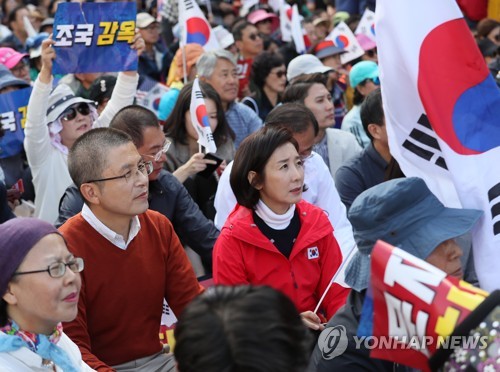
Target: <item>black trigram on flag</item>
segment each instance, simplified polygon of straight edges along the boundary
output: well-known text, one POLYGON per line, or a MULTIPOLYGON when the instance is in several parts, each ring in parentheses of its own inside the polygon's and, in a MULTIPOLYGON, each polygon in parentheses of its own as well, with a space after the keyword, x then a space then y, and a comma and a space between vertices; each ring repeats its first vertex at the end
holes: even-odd
POLYGON ((213 138, 213 134, 211 133, 206 133, 207 141, 210 142, 214 140, 213 138))
POLYGON ((197 90, 196 92, 195 90, 195 97, 198 99, 202 99, 204 98, 202 92, 197 90))
MULTIPOLYGON (((500 199, 496 199, 500 196, 500 183, 497 183, 496 185, 491 188, 488 192, 488 198, 491 209, 491 211, 492 221, 496 216, 500 215, 500 199)), ((498 235, 500 232, 500 220, 493 224, 493 231, 494 235, 498 235)))
POLYGON ((403 147, 416 155, 441 167, 447 170, 448 169, 445 161, 441 155, 442 153, 438 141, 433 135, 435 134, 426 115, 422 114, 417 122, 417 125, 411 132, 408 139, 403 143, 403 147))

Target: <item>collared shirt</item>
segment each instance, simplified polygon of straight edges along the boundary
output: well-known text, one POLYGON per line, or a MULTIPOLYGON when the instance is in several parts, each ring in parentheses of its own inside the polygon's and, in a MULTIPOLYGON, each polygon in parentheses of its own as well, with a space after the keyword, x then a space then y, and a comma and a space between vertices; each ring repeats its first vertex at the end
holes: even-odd
POLYGON ((235 134, 235 142, 234 140, 235 149, 237 149, 242 140, 262 127, 262 121, 254 111, 242 103, 234 102, 228 105, 228 109, 225 114, 227 122, 235 134))
POLYGON ((136 237, 139 232, 141 227, 138 216, 134 216, 131 221, 128 239, 126 242, 123 236, 113 231, 106 226, 100 221, 86 204, 84 204, 81 213, 83 218, 100 234, 114 245, 123 250, 126 250, 131 241, 136 237))

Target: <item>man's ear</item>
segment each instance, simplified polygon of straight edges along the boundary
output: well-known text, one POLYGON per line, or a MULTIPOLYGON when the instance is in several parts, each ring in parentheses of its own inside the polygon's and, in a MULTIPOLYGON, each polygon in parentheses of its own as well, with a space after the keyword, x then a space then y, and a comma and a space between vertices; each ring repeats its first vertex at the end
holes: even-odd
POLYGON ((258 176, 256 172, 254 171, 249 171, 249 172, 247 176, 248 181, 251 186, 258 190, 260 190, 262 187, 261 183, 258 180, 258 176))
POLYGON ((368 125, 367 128, 371 136, 375 139, 380 139, 381 137, 381 130, 382 130, 381 126, 377 124, 372 123, 368 125))
POLYGON ((91 204, 100 204, 100 197, 101 195, 99 187, 94 183, 85 183, 80 186, 80 191, 84 199, 91 204))
POLYGON ((17 302, 17 298, 11 289, 11 284, 9 283, 6 291, 2 298, 7 304, 11 305, 15 305, 17 302))

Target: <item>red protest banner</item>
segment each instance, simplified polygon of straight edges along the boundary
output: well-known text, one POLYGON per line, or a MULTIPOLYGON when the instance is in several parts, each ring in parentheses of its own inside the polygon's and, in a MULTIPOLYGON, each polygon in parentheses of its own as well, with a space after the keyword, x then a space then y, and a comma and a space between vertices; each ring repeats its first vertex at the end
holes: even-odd
POLYGON ((373 292, 374 310, 373 336, 379 340, 379 347, 373 349, 370 354, 371 357, 389 360, 423 370, 428 371, 428 358, 440 347, 449 347, 450 339, 447 338, 458 324, 487 297, 488 293, 450 276, 434 266, 384 242, 378 240, 371 255, 371 283, 373 292), (383 339, 388 340, 389 347, 380 347, 383 339))

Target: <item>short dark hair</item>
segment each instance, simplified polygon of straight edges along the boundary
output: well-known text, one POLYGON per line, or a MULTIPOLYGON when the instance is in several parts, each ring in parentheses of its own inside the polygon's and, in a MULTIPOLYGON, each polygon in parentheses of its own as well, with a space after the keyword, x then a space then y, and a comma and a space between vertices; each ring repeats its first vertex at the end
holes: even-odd
POLYGON ((292 83, 288 85, 284 92, 282 101, 283 103, 290 102, 299 102, 303 104, 309 93, 310 88, 315 84, 323 84, 326 88, 327 76, 321 73, 315 73, 313 74, 304 74, 294 79, 292 83))
POLYGON ((268 52, 263 52, 255 57, 252 64, 250 79, 255 85, 257 87, 262 90, 265 84, 265 80, 272 70, 272 69, 280 66, 285 65, 284 61, 281 55, 276 53, 268 52))
POLYGON ((11 11, 8 15, 7 23, 10 27, 10 23, 13 22, 17 21, 16 19, 17 13, 19 10, 24 9, 29 9, 24 5, 19 5, 12 9, 11 11))
POLYGON ((362 104, 360 110, 360 115, 363 127, 368 137, 373 141, 373 137, 370 133, 368 129, 369 124, 375 124, 382 127, 385 123, 385 117, 383 109, 381 91, 379 87, 368 94, 362 104))
POLYGON ((245 20, 235 23, 231 31, 233 35, 235 41, 241 41, 243 36, 243 30, 250 26, 251 26, 255 28, 257 27, 253 24, 245 20))
POLYGON ((289 129, 282 126, 267 126, 267 125, 243 140, 236 152, 230 176, 230 184, 237 201, 241 205, 248 208, 253 209, 260 198, 260 192, 254 186, 264 181, 265 175, 264 169, 270 158, 277 148, 290 142, 299 152, 299 147, 297 141, 293 138, 293 134, 289 129), (250 171, 254 171, 256 174, 251 185, 248 179, 248 175, 250 171))
MULTIPOLYGON (((191 96, 193 83, 192 82, 185 85, 181 90, 175 105, 171 113, 164 123, 164 130, 167 137, 171 137, 177 142, 183 144, 187 144, 187 134, 185 124, 185 113, 190 110, 191 96)), ((215 102, 217 111, 217 127, 213 134, 214 140, 217 146, 220 146, 228 141, 230 137, 233 141, 235 139, 235 135, 227 122, 220 97, 213 87, 210 84, 199 81, 200 88, 204 98, 213 100, 215 102)))
POLYGON ((149 127, 160 128, 158 120, 155 113, 145 107, 138 105, 131 105, 123 108, 114 116, 110 123, 110 128, 118 129, 128 134, 131 138, 135 146, 138 148, 142 146, 144 138, 143 133, 145 129, 149 127))
POLYGON ((97 179, 101 178, 103 172, 107 166, 107 156, 110 150, 128 143, 132 143, 131 137, 123 131, 111 128, 97 128, 89 131, 78 138, 70 150, 68 156, 68 167, 70 175, 77 188, 80 189, 81 185, 93 179, 97 179))
POLYGON ((285 127, 293 133, 302 133, 308 130, 308 128, 312 126, 316 137, 320 129, 318 123, 313 113, 304 104, 297 102, 292 103, 285 103, 274 108, 266 117, 265 126, 280 126, 285 127))
POLYGON ((290 299, 280 292, 265 286, 247 286, 227 287, 219 286, 210 288, 191 302, 181 315, 175 329, 176 348, 174 352, 180 372, 204 371, 209 372, 232 371, 288 372, 304 371, 307 367, 311 335, 302 323, 299 314, 290 299))

